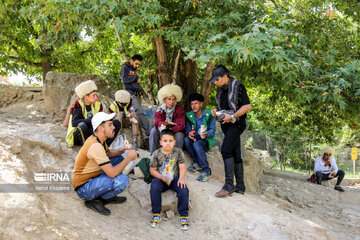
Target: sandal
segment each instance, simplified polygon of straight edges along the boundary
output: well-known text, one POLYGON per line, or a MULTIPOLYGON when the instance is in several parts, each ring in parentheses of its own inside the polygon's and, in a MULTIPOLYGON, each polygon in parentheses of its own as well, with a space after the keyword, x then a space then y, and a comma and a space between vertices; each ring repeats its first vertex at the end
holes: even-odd
POLYGON ((159 224, 162 218, 161 219, 161 214, 153 214, 153 216, 150 222, 150 226, 154 228, 159 226, 159 224))
POLYGON ((181 217, 180 218, 180 229, 184 230, 188 230, 190 225, 189 226, 188 218, 187 216, 183 216, 181 217))

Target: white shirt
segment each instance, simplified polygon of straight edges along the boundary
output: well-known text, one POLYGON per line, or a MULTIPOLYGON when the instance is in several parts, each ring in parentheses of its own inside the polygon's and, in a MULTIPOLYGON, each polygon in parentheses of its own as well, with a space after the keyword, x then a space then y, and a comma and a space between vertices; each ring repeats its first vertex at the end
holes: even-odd
POLYGON ((322 160, 322 156, 318 157, 317 157, 315 161, 314 172, 321 172, 325 174, 332 173, 334 172, 337 173, 338 169, 335 158, 332 155, 330 158, 331 167, 330 166, 325 166, 325 162, 322 160), (331 171, 331 169, 332 167, 333 171, 331 171))

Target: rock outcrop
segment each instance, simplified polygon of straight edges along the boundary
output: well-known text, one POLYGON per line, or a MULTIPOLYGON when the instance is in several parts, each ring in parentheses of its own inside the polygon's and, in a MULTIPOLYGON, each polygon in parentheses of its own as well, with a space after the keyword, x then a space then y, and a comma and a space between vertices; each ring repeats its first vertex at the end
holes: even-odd
POLYGON ((87 80, 91 79, 96 83, 99 93, 109 98, 113 98, 116 89, 112 89, 102 78, 94 74, 88 74, 80 75, 73 73, 60 73, 51 71, 47 73, 46 78, 46 84, 44 88, 44 97, 46 108, 50 111, 63 112, 64 116, 66 110, 70 103, 71 98, 74 96, 74 88, 80 83, 87 80))

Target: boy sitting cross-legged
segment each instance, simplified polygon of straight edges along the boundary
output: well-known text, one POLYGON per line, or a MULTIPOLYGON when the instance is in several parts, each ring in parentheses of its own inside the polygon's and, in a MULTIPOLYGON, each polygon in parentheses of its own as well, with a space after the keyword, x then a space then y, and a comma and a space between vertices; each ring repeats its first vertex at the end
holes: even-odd
POLYGON ((176 140, 174 132, 170 129, 163 129, 160 134, 160 142, 161 148, 156 150, 152 155, 150 163, 150 173, 154 178, 151 183, 150 190, 153 216, 150 222, 150 227, 157 227, 161 220, 161 193, 167 190, 171 189, 177 193, 178 201, 178 210, 180 217, 180 228, 184 230, 189 229, 188 216, 189 193, 186 180, 185 182, 186 168, 184 154, 180 148, 174 148, 176 140))

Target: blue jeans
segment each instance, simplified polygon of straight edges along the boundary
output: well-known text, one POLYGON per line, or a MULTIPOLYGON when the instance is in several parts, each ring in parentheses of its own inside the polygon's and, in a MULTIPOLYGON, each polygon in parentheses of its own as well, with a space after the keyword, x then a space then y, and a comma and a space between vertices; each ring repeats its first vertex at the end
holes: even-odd
POLYGON ((161 193, 169 189, 171 189, 177 193, 178 203, 178 207, 177 205, 178 211, 180 216, 188 216, 189 207, 188 209, 189 201, 189 192, 188 188, 182 188, 178 186, 177 187, 178 177, 175 177, 170 184, 170 186, 161 180, 157 178, 154 178, 151 183, 150 190, 151 199, 152 207, 152 212, 160 214, 161 210, 162 201, 162 197, 161 193))
POLYGON ((209 142, 205 139, 199 139, 195 142, 192 140, 187 136, 184 140, 185 146, 190 155, 193 159, 194 163, 197 163, 202 168, 202 172, 205 172, 210 173, 211 171, 207 160, 206 153, 209 149, 209 142))
MULTIPOLYGON (((78 196, 83 200, 88 201, 96 199, 100 197, 104 199, 109 199, 114 197, 118 194, 124 191, 128 186, 129 180, 128 176, 122 173, 113 178, 108 177, 104 171, 100 175, 94 178, 90 179, 82 186, 77 191, 78 196)), ((124 159, 121 155, 116 157, 110 158, 110 163, 114 166, 120 163, 124 159)))

